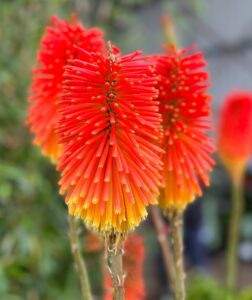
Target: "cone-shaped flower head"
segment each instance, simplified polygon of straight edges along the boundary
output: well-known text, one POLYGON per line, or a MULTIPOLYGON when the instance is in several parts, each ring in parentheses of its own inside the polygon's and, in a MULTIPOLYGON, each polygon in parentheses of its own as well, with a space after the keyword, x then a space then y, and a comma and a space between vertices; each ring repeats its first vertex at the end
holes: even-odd
POLYGON ((218 134, 218 152, 221 159, 224 164, 229 171, 231 175, 235 180, 240 178, 252 153, 252 93, 239 91, 241 92, 234 92, 227 96, 226 100, 220 114, 218 134))
MULTIPOLYGON (((125 253, 123 257, 123 264, 125 275, 126 275, 124 284, 125 292, 125 299, 130 300, 143 300, 145 297, 145 291, 143 273, 143 263, 145 254, 145 250, 143 237, 135 234, 129 235, 125 243, 125 248, 124 246, 125 253)), ((110 275, 106 269, 104 284, 105 290, 104 300, 112 300, 113 298, 112 280, 110 275)))
POLYGON ((37 61, 38 65, 33 71, 33 81, 30 90, 31 95, 28 100, 31 104, 29 110, 27 122, 31 131, 35 134, 34 143, 40 146, 44 154, 49 156, 53 161, 57 161, 61 151, 58 143, 58 139, 55 133, 55 125, 57 118, 57 106, 56 104, 59 99, 61 93, 61 89, 64 67, 69 59, 75 58, 77 54, 74 48, 74 44, 82 47, 88 51, 104 51, 104 46, 103 33, 98 29, 84 29, 73 16, 73 22, 62 21, 53 16, 52 21, 53 25, 47 27, 40 43, 40 48, 37 55, 37 61))
POLYGON ((166 152, 162 157, 164 165, 162 179, 162 184, 164 188, 161 189, 160 204, 161 208, 181 210, 185 208, 189 202, 193 201, 195 197, 202 195, 200 184, 201 181, 207 185, 209 184, 208 172, 212 169, 213 161, 209 155, 213 150, 210 139, 205 132, 209 129, 209 120, 210 110, 209 103, 211 99, 206 90, 208 86, 208 75, 204 68, 206 63, 201 52, 191 54, 186 50, 178 50, 174 47, 170 47, 166 54, 156 57, 156 68, 158 82, 160 109, 163 119, 164 136, 162 146, 166 152))
POLYGON ((66 67, 63 100, 59 102, 61 116, 58 131, 64 146, 64 153, 60 161, 59 169, 62 170, 62 177, 60 181, 61 193, 67 192, 66 201, 69 207, 70 214, 80 216, 88 226, 94 227, 103 232, 123 232, 133 228, 146 216, 146 208, 149 204, 156 203, 162 163, 158 155, 163 151, 152 143, 160 138, 161 130, 161 117, 158 112, 157 91, 154 87, 155 79, 150 71, 149 62, 144 61, 138 52, 122 57, 116 55, 110 50, 107 55, 91 54, 78 48, 80 59, 74 60, 66 67))

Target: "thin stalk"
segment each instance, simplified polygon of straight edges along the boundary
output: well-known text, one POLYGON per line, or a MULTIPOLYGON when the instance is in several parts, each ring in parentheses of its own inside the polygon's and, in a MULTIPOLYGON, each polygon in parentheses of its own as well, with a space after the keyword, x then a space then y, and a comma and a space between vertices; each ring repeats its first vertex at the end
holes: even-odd
POLYGON ((174 25, 172 20, 170 16, 164 16, 162 22, 163 28, 163 32, 165 40, 165 43, 168 48, 171 46, 177 47, 178 45, 177 38, 174 25))
POLYGON ((173 247, 172 246, 175 268, 176 275, 175 294, 175 299, 178 300, 185 300, 185 274, 184 270, 183 247, 183 212, 175 211, 173 211, 168 213, 168 217, 169 215, 171 229, 170 234, 173 247))
POLYGON ((107 254, 107 262, 112 279, 112 283, 114 291, 113 296, 113 300, 124 300, 125 298, 124 285, 124 281, 123 260, 123 241, 120 235, 118 236, 114 234, 112 234, 108 237, 107 254))
POLYGON ((236 285, 236 277, 238 261, 237 252, 238 245, 239 241, 240 231, 240 226, 244 203, 242 187, 242 180, 236 180, 238 181, 233 180, 232 187, 232 208, 231 219, 229 229, 228 249, 227 260, 227 270, 226 281, 227 287, 230 292, 234 292, 236 285))
POLYGON ((71 245, 71 249, 73 256, 76 270, 78 274, 80 282, 82 298, 84 300, 92 300, 91 291, 88 274, 85 262, 82 256, 79 244, 78 233, 78 220, 73 216, 69 215, 69 236, 71 245))
POLYGON ((161 251, 164 263, 164 264, 168 279, 171 289, 175 294, 175 284, 176 280, 175 273, 175 268, 173 258, 168 242, 165 228, 165 224, 163 220, 159 210, 157 206, 154 206, 150 207, 150 212, 154 226, 155 229, 157 233, 157 238, 161 251))

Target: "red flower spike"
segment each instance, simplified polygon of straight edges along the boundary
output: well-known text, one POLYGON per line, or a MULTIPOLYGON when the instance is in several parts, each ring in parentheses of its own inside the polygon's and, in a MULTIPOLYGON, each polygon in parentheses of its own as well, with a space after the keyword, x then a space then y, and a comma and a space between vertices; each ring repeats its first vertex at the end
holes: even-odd
POLYGON ((66 68, 65 75, 63 100, 59 102, 60 116, 58 131, 65 150, 61 158, 58 169, 62 170, 61 189, 61 193, 67 192, 66 200, 71 214, 81 217, 87 225, 93 227, 102 232, 125 232, 135 227, 146 215, 146 206, 156 203, 162 163, 159 157, 162 150, 152 143, 160 138, 161 130, 161 117, 158 112, 157 91, 154 87, 155 79, 151 73, 150 63, 146 61, 136 52, 126 56, 120 57, 110 52, 106 56, 90 53, 78 48, 79 59, 72 60, 66 68))
POLYGON ((245 168, 252 153, 252 93, 239 91, 240 92, 234 92, 228 95, 226 99, 220 115, 218 135, 218 151, 220 157, 234 179, 239 180, 245 168))
POLYGON ((88 230, 85 235, 85 251, 93 253, 102 252, 103 248, 103 246, 102 239, 95 232, 88 230))
POLYGON ((208 170, 209 172, 214 164, 214 162, 209 155, 213 152, 212 140, 206 135, 206 130, 211 129, 209 118, 210 110, 209 103, 211 99, 206 90, 208 86, 208 73, 202 69, 207 65, 201 52, 191 54, 186 50, 178 50, 174 47, 170 47, 165 55, 157 56, 154 60, 158 83, 160 108, 163 118, 164 135, 162 146, 166 152, 162 157, 164 165, 162 180, 163 188, 161 189, 160 204, 161 208, 166 209, 184 210, 188 203, 194 200, 195 196, 201 196, 201 192, 200 181, 203 181, 205 185, 209 184, 208 170))
POLYGON ((64 67, 69 59, 78 58, 74 45, 78 45, 88 51, 100 52, 104 52, 105 46, 103 38, 103 33, 98 29, 94 28, 90 29, 86 29, 73 17, 72 23, 66 21, 62 21, 55 17, 52 18, 53 25, 47 27, 40 43, 40 49, 37 56, 38 65, 33 71, 33 82, 30 89, 31 95, 28 100, 31 104, 28 115, 27 123, 30 127, 31 132, 35 133, 34 143, 40 146, 44 154, 49 156, 55 162, 57 161, 61 152, 61 148, 58 143, 58 139, 55 133, 55 125, 57 118, 57 106, 56 104, 60 97, 63 77, 64 67))
MULTIPOLYGON (((143 264, 145 253, 144 241, 142 237, 136 234, 129 235, 125 243, 125 253, 123 257, 123 265, 126 277, 125 278, 124 286, 125 290, 125 299, 130 300, 141 300, 145 299, 145 291, 143 275, 143 264)), ((106 268, 104 284, 105 291, 104 300, 112 300, 113 298, 112 280, 110 275, 106 268)))

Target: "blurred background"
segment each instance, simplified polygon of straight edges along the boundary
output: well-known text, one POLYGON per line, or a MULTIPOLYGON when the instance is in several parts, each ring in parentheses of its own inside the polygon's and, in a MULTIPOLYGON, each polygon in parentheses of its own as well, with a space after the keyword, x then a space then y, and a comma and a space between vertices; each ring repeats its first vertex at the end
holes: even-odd
MULTIPOLYGON (((74 272, 67 234, 68 229, 66 207, 62 198, 58 196, 57 189, 58 176, 47 158, 42 157, 39 150, 31 145, 32 138, 24 124, 26 113, 28 89, 30 83, 32 66, 35 62, 36 50, 41 36, 52 15, 56 15, 63 18, 70 18, 72 12, 76 11, 79 17, 87 27, 95 25, 102 27, 106 31, 106 36, 119 46, 126 53, 139 48, 146 53, 161 53, 163 38, 160 24, 161 16, 169 14, 175 22, 180 45, 187 48, 194 43, 205 53, 211 75, 211 93, 213 97, 214 124, 225 95, 231 90, 242 89, 252 91, 252 0, 237 1, 233 0, 72 0, 0 0, 0 199, 0 300, 7 300, 69 300, 80 299, 78 280, 74 272)), ((206 299, 223 300, 221 286, 225 270, 225 256, 227 229, 230 212, 230 182, 228 176, 216 157, 217 165, 212 175, 212 185, 187 213, 185 234, 187 266, 192 274, 197 270, 205 274, 206 279, 194 280, 189 291, 189 300, 206 299), (207 298, 204 293, 209 289, 216 290, 216 294, 207 298), (207 279, 209 275, 217 279, 217 283, 211 279, 207 279)), ((252 298, 252 267, 252 164, 246 175, 245 190, 246 204, 242 224, 239 252, 240 264, 239 287, 247 289, 239 299, 248 300, 252 298)), ((144 236, 147 254, 145 268, 147 300, 169 299, 164 272, 155 235, 149 220, 141 225, 139 230, 144 236)), ((84 227, 81 233, 84 254, 87 259, 92 281, 93 290, 99 300, 102 292, 101 254, 84 247, 88 240, 84 227)))

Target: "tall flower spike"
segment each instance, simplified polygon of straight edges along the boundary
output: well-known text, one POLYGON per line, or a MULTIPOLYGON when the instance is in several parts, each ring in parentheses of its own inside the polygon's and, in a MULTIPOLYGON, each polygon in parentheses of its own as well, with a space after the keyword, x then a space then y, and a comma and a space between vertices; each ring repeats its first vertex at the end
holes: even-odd
POLYGON ((78 48, 79 59, 72 60, 70 64, 66 67, 63 100, 59 102, 60 112, 60 119, 58 129, 64 148, 64 152, 59 164, 59 168, 62 172, 60 181, 61 193, 67 192, 66 200, 71 214, 81 217, 87 225, 93 227, 102 232, 125 232, 135 227, 146 215, 146 206, 156 203, 162 165, 159 155, 162 150, 153 143, 161 137, 161 117, 158 112, 157 91, 154 87, 155 79, 150 71, 150 63, 144 60, 138 52, 122 57, 117 56, 111 49, 107 55, 92 54, 78 48))
MULTIPOLYGON (((125 274, 125 281, 124 285, 125 289, 125 299, 130 300, 143 300, 145 297, 145 291, 143 275, 143 263, 145 254, 145 250, 143 237, 139 235, 134 234, 130 234, 127 238, 124 249, 125 253, 123 257, 123 263, 125 274)), ((113 298, 112 280, 107 268, 105 274, 104 287, 105 289, 104 300, 112 300, 113 298)))
POLYGON ((166 53, 155 58, 155 67, 157 75, 159 94, 160 108, 163 118, 164 135, 162 146, 166 152, 162 157, 164 165, 162 179, 163 188, 161 189, 160 204, 161 208, 172 210, 183 210, 195 197, 202 195, 200 184, 200 180, 207 186, 209 183, 208 171, 210 171, 214 163, 210 156, 213 150, 211 139, 207 135, 205 131, 211 129, 209 119, 210 111, 209 102, 211 99, 206 90, 208 86, 208 73, 202 69, 206 64, 201 52, 191 54, 186 50, 177 50, 175 47, 171 46, 166 53))
POLYGON ((37 56, 38 65, 33 71, 33 82, 30 89, 30 96, 28 100, 31 104, 28 115, 27 122, 31 131, 35 134, 34 143, 40 146, 44 154, 49 156, 55 163, 58 159, 61 151, 55 131, 55 125, 57 118, 57 106, 56 104, 60 97, 63 77, 64 67, 69 59, 77 58, 77 53, 73 45, 78 45, 88 51, 100 52, 104 52, 105 48, 103 37, 103 33, 98 29, 94 28, 90 29, 86 29, 73 17, 72 23, 66 21, 62 21, 53 16, 52 21, 53 25, 47 27, 40 43, 40 49, 37 56))
POLYGON ((221 159, 233 178, 234 179, 240 179, 248 161, 252 154, 252 93, 239 91, 240 92, 234 92, 228 95, 221 112, 220 117, 218 135, 218 152, 221 159))

